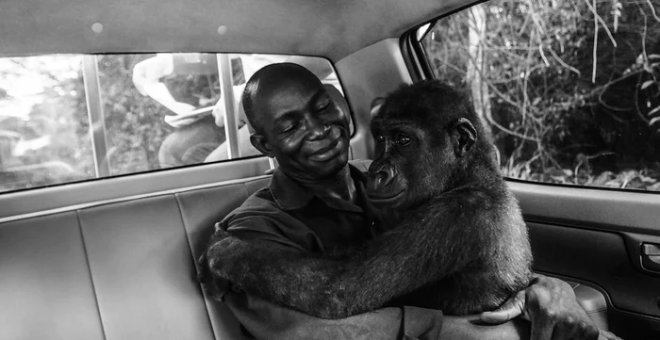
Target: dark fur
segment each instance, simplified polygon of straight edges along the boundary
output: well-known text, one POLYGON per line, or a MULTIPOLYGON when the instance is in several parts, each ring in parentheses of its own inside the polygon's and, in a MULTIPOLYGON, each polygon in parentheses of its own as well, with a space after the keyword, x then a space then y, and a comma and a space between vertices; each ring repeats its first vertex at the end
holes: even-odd
POLYGON ((388 304, 404 304, 443 309, 447 314, 467 314, 495 308, 513 293, 526 287, 530 274, 531 255, 526 228, 515 199, 507 189, 491 156, 492 146, 468 100, 448 86, 432 81, 403 87, 389 96, 372 124, 373 134, 382 136, 377 158, 370 168, 370 192, 377 194, 381 188, 378 179, 388 173, 392 184, 405 189, 405 199, 394 206, 384 206, 382 211, 395 211, 383 219, 394 223, 388 230, 360 247, 348 249, 339 254, 304 254, 284 251, 266 242, 241 240, 228 236, 213 246, 207 254, 212 263, 212 272, 250 293, 309 314, 325 318, 339 318, 378 308, 388 304), (390 143, 401 128, 415 135, 414 142, 404 147, 390 143))

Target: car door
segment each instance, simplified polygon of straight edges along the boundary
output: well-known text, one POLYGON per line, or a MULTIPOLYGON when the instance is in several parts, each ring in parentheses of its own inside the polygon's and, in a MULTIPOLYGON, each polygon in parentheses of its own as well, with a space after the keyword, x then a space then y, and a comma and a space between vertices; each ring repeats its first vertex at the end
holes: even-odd
POLYGON ((563 1, 490 1, 449 14, 418 27, 402 38, 401 45, 413 74, 418 79, 437 77, 470 93, 476 110, 490 128, 502 172, 519 201, 529 229, 536 272, 559 277, 571 282, 588 310, 606 312, 610 330, 627 339, 660 339, 660 127, 657 74, 660 58, 657 36, 660 26, 652 18, 660 3, 654 0, 644 4, 622 1, 596 3, 563 1))

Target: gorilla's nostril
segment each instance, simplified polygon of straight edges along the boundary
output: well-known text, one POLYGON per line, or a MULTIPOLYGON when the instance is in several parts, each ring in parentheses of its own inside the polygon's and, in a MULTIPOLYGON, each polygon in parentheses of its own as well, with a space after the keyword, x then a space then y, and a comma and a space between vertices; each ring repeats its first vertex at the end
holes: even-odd
POLYGON ((377 185, 383 184, 383 182, 385 182, 388 176, 387 173, 383 172, 378 172, 376 176, 376 181, 377 185))

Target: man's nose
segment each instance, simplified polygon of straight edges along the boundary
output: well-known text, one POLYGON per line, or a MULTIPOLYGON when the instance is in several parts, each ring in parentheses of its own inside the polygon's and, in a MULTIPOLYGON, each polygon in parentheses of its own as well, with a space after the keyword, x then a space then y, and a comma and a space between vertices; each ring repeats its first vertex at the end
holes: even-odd
POLYGON ((330 125, 322 121, 317 118, 312 116, 307 118, 306 120, 307 136, 306 136, 308 140, 313 140, 325 138, 330 130, 330 125))

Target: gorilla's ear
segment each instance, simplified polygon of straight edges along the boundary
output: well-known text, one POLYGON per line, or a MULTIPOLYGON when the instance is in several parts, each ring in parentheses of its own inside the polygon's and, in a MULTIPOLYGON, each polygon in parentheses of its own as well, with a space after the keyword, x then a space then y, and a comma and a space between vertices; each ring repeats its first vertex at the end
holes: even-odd
POLYGON ((465 153, 469 151, 475 143, 477 138, 477 132, 474 126, 471 121, 466 118, 459 118, 450 131, 454 148, 455 153, 457 157, 462 157, 465 153))
POLYGON ((265 136, 259 133, 255 133, 250 135, 250 141, 252 145, 264 155, 270 157, 274 157, 272 150, 272 149, 268 144, 266 140, 265 136))

